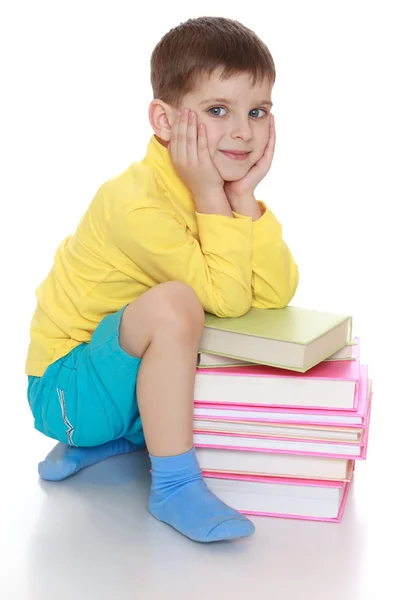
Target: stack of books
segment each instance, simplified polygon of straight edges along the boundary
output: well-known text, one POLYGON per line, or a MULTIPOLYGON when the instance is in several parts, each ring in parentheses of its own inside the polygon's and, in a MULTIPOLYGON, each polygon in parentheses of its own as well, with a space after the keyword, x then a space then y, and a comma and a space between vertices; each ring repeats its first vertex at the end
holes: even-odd
POLYGON ((352 317, 289 306, 283 309, 252 309, 242 317, 228 320, 206 314, 206 324, 201 342, 195 384, 194 441, 200 466, 208 486, 221 499, 244 514, 331 521, 338 522, 342 517, 356 461, 366 459, 372 396, 372 385, 368 375, 368 366, 360 364, 360 340, 352 337, 352 317))

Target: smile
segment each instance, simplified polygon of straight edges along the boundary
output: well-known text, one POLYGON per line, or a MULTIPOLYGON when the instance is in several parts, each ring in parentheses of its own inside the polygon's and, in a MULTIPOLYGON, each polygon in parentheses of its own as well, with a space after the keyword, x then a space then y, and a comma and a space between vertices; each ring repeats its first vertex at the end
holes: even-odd
POLYGON ((233 160, 242 160, 242 161, 246 159, 250 153, 248 152, 239 152, 221 151, 222 154, 229 158, 233 160))

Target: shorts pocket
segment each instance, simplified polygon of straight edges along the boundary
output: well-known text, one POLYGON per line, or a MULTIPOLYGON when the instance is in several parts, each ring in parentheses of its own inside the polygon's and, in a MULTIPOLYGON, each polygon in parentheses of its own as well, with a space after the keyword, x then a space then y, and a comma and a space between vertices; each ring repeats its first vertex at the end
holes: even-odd
POLYGON ((43 392, 44 396, 47 400, 43 421, 43 426, 45 435, 55 438, 62 442, 72 446, 77 445, 75 441, 76 405, 76 371, 61 366, 55 378, 50 377, 43 382, 43 392))

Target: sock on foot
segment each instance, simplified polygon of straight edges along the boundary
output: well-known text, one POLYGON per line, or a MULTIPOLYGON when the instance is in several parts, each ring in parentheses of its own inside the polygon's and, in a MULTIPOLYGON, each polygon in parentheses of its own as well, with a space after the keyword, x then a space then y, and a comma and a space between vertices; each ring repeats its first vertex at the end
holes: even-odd
POLYGON ((251 521, 221 501, 209 490, 204 481, 201 474, 194 448, 188 452, 180 455, 169 457, 157 457, 150 455, 152 466, 152 484, 149 502, 149 511, 157 519, 170 525, 184 535, 195 541, 204 542, 211 542, 246 537, 252 534, 255 528, 251 521))
POLYGON ((129 453, 144 448, 144 446, 137 446, 123 437, 95 447, 73 447, 59 442, 47 456, 45 460, 38 465, 38 471, 41 478, 50 481, 60 481, 72 475, 82 469, 115 455, 124 454, 129 453))

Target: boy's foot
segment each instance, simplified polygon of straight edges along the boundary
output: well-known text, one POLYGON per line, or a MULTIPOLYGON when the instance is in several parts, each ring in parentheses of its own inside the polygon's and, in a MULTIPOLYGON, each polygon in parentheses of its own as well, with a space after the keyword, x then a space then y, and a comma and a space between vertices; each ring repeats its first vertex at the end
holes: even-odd
POLYGON ((124 454, 139 450, 146 446, 137 446, 124 438, 120 438, 95 447, 73 447, 59 442, 55 447, 38 466, 38 471, 41 478, 45 480, 54 481, 60 481, 72 475, 82 469, 115 455, 124 454))
POLYGON ((155 457, 150 455, 152 466, 152 485, 149 503, 149 510, 155 518, 170 525, 186 536, 195 541, 208 542, 228 540, 250 536, 255 530, 253 523, 248 519, 218 499, 207 487, 202 477, 195 453, 194 448, 185 454, 169 457, 155 457))

